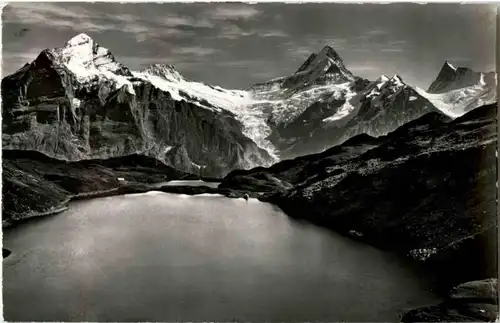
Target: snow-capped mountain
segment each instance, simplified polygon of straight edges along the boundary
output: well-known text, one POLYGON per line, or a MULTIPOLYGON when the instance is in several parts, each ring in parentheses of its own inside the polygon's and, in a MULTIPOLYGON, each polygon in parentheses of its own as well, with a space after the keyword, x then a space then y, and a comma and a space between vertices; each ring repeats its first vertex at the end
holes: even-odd
POLYGON ((269 139, 276 146, 281 158, 291 158, 301 155, 318 152, 340 143, 358 134, 365 133, 374 136, 384 135, 411 120, 436 109, 431 103, 406 84, 396 75, 391 78, 384 75, 372 82, 354 75, 345 66, 339 55, 331 47, 327 46, 318 53, 311 54, 307 60, 292 76, 279 78, 253 86, 251 90, 254 101, 252 108, 264 111, 273 130, 269 139))
POLYGON ((234 168, 248 168, 271 163, 276 159, 256 144, 261 138, 251 136, 261 132, 254 129, 262 126, 261 119, 240 111, 246 104, 246 92, 226 90, 186 80, 170 65, 154 65, 142 72, 133 72, 118 62, 108 49, 100 46, 84 33, 73 38, 60 48, 43 50, 35 60, 2 80, 3 114, 3 148, 37 150, 53 157, 70 160, 94 158, 105 158, 140 153, 155 157, 168 163, 181 170, 211 176, 220 176, 234 168))
POLYGON ((392 77, 382 76, 373 82, 359 77, 349 71, 336 51, 328 45, 317 53, 312 53, 294 74, 254 85, 246 90, 230 90, 186 79, 170 64, 154 64, 141 71, 133 71, 117 61, 110 51, 98 44, 85 34, 80 34, 68 41, 63 47, 43 50, 34 61, 2 80, 3 112, 3 147, 7 148, 39 150, 53 157, 71 160, 114 157, 135 153, 145 154, 166 162, 180 170, 212 176, 222 175, 233 169, 270 165, 278 160, 321 151, 361 133, 377 136, 384 135, 405 123, 419 117, 428 112, 441 110, 450 115, 458 105, 462 110, 474 109, 480 101, 489 102, 493 93, 483 91, 491 82, 491 75, 479 73, 479 82, 475 83, 476 74, 447 67, 431 88, 435 91, 449 91, 441 93, 431 93, 410 87, 397 75, 392 77))
POLYGON ((437 77, 432 83, 427 91, 417 88, 418 93, 425 97, 444 113, 452 117, 459 117, 467 112, 480 106, 490 104, 497 101, 497 73, 493 72, 485 73, 481 72, 477 72, 465 67, 455 67, 446 60, 437 77))

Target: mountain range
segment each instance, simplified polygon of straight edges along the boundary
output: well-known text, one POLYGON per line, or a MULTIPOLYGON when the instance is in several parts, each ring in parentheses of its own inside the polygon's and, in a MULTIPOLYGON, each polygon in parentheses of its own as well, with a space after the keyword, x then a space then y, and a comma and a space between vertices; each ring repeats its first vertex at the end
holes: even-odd
POLYGON ((281 160, 322 151, 362 133, 377 137, 385 135, 398 127, 427 113, 434 112, 455 118, 481 105, 496 102, 496 73, 479 73, 466 68, 455 68, 447 61, 427 91, 406 84, 400 76, 387 77, 383 75, 373 82, 355 75, 347 69, 338 53, 328 45, 317 53, 312 53, 293 75, 279 78, 256 84, 245 90, 231 90, 188 80, 169 64, 154 64, 141 71, 133 71, 119 62, 109 50, 101 46, 84 33, 69 40, 63 47, 43 50, 36 59, 2 80, 3 149, 35 150, 55 158, 71 161, 141 154, 157 159, 182 171, 204 176, 220 177, 235 169, 248 169, 258 166, 269 166, 281 160))

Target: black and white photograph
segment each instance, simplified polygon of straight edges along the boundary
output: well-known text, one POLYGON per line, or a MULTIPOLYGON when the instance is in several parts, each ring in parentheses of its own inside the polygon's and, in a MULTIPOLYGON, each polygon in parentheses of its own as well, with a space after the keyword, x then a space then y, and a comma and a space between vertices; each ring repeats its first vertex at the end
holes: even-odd
POLYGON ((2 228, 1 306, 4 322, 498 322, 498 114, 497 45, 500 28, 499 3, 483 3, 197 2, 21 2, 4 3, 1 14, 2 228))

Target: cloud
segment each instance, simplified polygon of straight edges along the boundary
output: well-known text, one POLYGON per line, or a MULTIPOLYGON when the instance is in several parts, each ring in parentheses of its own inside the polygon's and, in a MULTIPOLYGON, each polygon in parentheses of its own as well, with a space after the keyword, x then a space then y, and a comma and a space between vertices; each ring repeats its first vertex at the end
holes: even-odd
POLYGON ((97 10, 88 10, 79 6, 71 5, 62 6, 57 4, 45 3, 16 3, 8 5, 8 9, 4 14, 4 21, 8 23, 21 23, 26 25, 57 27, 71 29, 78 33, 83 31, 88 32, 119 31, 131 34, 140 42, 157 35, 173 37, 172 36, 186 35, 189 31, 183 30, 182 27, 197 28, 211 28, 215 25, 204 17, 197 19, 187 16, 171 14, 152 16, 148 16, 147 19, 142 19, 136 15, 128 13, 106 14, 101 13, 97 10))
POLYGON ((405 50, 401 48, 383 48, 379 51, 387 53, 396 52, 402 52, 405 50))
POLYGON ((7 8, 4 8, 4 22, 16 22, 25 24, 40 25, 47 25, 59 27, 64 27, 76 29, 82 23, 89 28, 98 29, 110 28, 113 26, 105 24, 103 25, 89 21, 92 19, 98 19, 100 16, 85 9, 77 6, 72 6, 71 10, 61 6, 48 3, 27 3, 19 2, 17 3, 9 4, 7 8))
POLYGON ((391 41, 387 44, 392 45, 403 45, 407 44, 407 41, 405 40, 394 40, 396 41, 391 41))
POLYGON ((218 38, 232 39, 236 39, 242 37, 249 36, 254 34, 254 32, 250 31, 245 31, 240 28, 237 26, 230 24, 232 25, 228 25, 222 26, 218 32, 218 38))
POLYGON ((287 51, 293 58, 298 59, 306 59, 314 52, 318 50, 309 46, 293 46, 293 44, 291 44, 291 45, 287 50, 287 51))
POLYGON ((262 37, 289 37, 289 35, 282 31, 278 30, 271 30, 267 31, 259 31, 256 33, 262 37))
POLYGON ((152 20, 160 25, 168 27, 180 27, 187 26, 195 28, 210 28, 214 27, 214 24, 205 18, 200 19, 196 19, 193 17, 180 16, 170 15, 166 15, 152 20))
POLYGON ((211 18, 217 20, 238 20, 242 19, 244 20, 249 19, 262 13, 253 7, 249 6, 237 5, 239 6, 230 6, 218 7, 208 13, 211 18))
POLYGON ((350 51, 357 52, 363 52, 361 53, 371 52, 374 50, 363 47, 354 47, 356 48, 351 48, 350 51))
POLYGON ((219 61, 218 61, 214 63, 215 66, 234 67, 242 67, 257 66, 261 67, 267 64, 273 64, 266 60, 261 60, 257 59, 253 60, 247 59, 242 59, 240 60, 219 61))
POLYGON ((31 63, 40 53, 39 49, 32 48, 24 52, 10 52, 3 49, 2 55, 2 59, 0 62, 1 72, 1 76, 3 77, 10 74, 14 73, 18 69, 23 66, 27 63, 31 63))
POLYGON ((204 56, 213 54, 218 52, 220 51, 212 48, 207 48, 194 46, 192 47, 182 47, 174 48, 172 51, 173 54, 183 55, 204 56))
POLYGON ((369 30, 364 33, 366 35, 370 36, 374 36, 385 35, 389 33, 386 30, 378 28, 370 30, 369 30))
POLYGON ((379 68, 375 66, 371 65, 355 65, 351 66, 347 66, 347 68, 353 72, 358 73, 369 72, 379 70, 379 68))

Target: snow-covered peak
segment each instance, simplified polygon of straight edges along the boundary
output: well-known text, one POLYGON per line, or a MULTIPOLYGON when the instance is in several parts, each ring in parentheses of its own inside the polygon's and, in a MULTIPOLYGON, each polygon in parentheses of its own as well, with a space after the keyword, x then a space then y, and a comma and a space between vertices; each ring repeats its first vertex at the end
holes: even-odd
POLYGON ((72 38, 66 43, 66 47, 71 47, 78 46, 84 44, 91 44, 93 43, 93 39, 91 37, 84 33, 80 33, 72 38))
POLYGON ((390 80, 390 82, 394 85, 399 86, 404 85, 404 83, 401 77, 397 74, 395 74, 390 80))
POLYGON ((51 58, 53 66, 59 69, 64 69, 74 76, 74 80, 76 81, 76 85, 84 87, 92 86, 96 81, 105 80, 110 81, 112 89, 118 89, 124 87, 128 93, 135 94, 132 83, 127 78, 132 76, 131 71, 126 67, 117 61, 110 51, 106 48, 102 47, 89 36, 83 33, 81 33, 72 38, 62 47, 47 50, 51 58))
POLYGON ((174 82, 178 82, 185 79, 184 78, 178 71, 177 71, 173 65, 167 64, 152 64, 147 68, 142 71, 142 73, 158 76, 170 81, 174 82))
POLYGON ((376 81, 376 83, 385 82, 389 81, 389 77, 386 75, 384 74, 380 76, 376 81))
POLYGON ((121 64, 116 61, 114 57, 108 49, 101 46, 90 37, 83 33, 82 33, 72 38, 61 48, 56 48, 51 51, 57 62, 66 66, 70 71, 74 73, 77 78, 84 80, 91 74, 95 74, 97 70, 104 70, 118 75, 127 76, 132 76, 129 70, 121 64))

